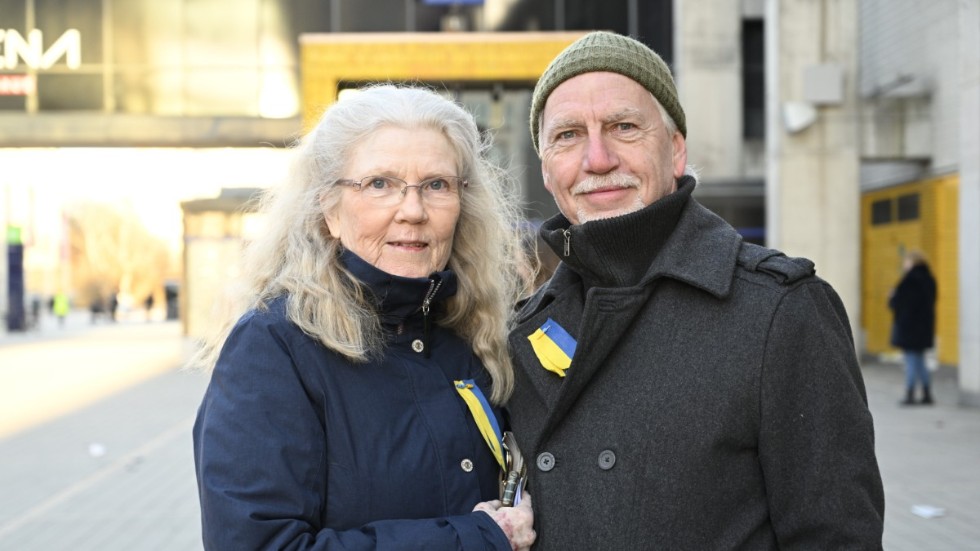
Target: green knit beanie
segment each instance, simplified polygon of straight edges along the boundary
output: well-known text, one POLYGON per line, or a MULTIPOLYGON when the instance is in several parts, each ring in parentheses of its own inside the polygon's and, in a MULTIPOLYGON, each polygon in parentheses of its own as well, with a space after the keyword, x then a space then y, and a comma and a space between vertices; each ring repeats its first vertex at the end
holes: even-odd
POLYGON ((539 79, 533 93, 530 116, 530 129, 534 148, 539 154, 539 119, 547 99, 557 86, 572 77, 589 72, 613 72, 629 77, 649 90, 672 118, 681 134, 686 137, 686 118, 677 96, 675 85, 669 68, 660 56, 639 41, 622 35, 604 31, 596 31, 581 37, 561 52, 549 65, 539 79))

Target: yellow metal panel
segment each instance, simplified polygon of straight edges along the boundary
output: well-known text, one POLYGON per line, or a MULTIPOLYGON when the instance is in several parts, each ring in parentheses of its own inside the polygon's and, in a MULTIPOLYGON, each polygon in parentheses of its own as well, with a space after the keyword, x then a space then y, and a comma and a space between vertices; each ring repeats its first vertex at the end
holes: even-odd
POLYGON ((345 82, 416 81, 431 83, 468 81, 511 82, 525 82, 531 87, 549 63, 561 50, 581 36, 582 32, 543 32, 539 33, 339 33, 302 35, 300 39, 304 130, 312 127, 325 109, 336 100, 340 85, 345 82))
POLYGON ((936 233, 936 261, 935 271, 939 297, 937 307, 937 350, 940 362, 949 365, 957 365, 959 360, 958 355, 958 237, 958 176, 949 176, 938 180, 936 184, 937 208, 936 233))
MULTIPOLYGON (((865 349, 872 353, 895 352, 890 345, 892 314, 887 305, 889 295, 902 276, 902 256, 907 249, 918 249, 924 252, 937 281, 938 290, 937 315, 937 355, 941 363, 955 365, 958 361, 957 319, 958 273, 956 240, 957 234, 957 200, 958 180, 956 176, 944 176, 865 193, 862 197, 862 324, 865 334, 865 349), (898 197, 913 193, 920 194, 918 220, 871 225, 871 203, 886 199, 896 201, 898 197)), ((893 215, 897 215, 897 208, 893 203, 893 215)))

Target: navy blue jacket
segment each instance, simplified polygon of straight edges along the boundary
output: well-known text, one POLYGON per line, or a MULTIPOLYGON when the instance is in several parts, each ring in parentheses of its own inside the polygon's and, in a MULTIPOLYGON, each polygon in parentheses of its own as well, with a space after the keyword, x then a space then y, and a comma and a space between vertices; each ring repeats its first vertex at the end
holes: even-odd
MULTIPOLYGON (((266 311, 250 311, 241 318, 226 341, 199 410, 193 437, 206 550, 409 550, 470 550, 511 549, 504 534, 487 514, 471 510, 479 502, 498 498, 498 466, 451 380, 475 377, 488 395, 490 390, 485 369, 466 343, 454 333, 433 323, 430 358, 412 350, 412 341, 422 337, 421 305, 430 280, 401 278, 384 273, 348 252, 342 257, 348 268, 374 292, 389 338, 381 360, 356 365, 305 334, 285 316, 285 299, 274 300, 266 311)), ((450 272, 439 272, 444 283, 437 293, 437 302, 456 293, 455 276, 450 272)))
POLYGON ((936 283, 928 267, 924 263, 913 267, 904 275, 888 303, 893 312, 894 318, 891 339, 891 345, 907 350, 924 350, 934 347, 935 320, 936 283))

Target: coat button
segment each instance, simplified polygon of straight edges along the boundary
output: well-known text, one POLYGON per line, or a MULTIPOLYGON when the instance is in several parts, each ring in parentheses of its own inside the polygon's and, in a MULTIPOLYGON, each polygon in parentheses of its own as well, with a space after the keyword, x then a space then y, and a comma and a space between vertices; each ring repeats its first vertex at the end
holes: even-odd
POLYGON ((472 471, 474 466, 472 461, 469 459, 463 459, 460 464, 463 471, 467 472, 467 473, 472 471))
POLYGON ((605 450, 600 453, 598 459, 598 464, 601 470, 610 470, 615 464, 616 460, 616 456, 614 452, 610 450, 605 450))
POLYGON ((424 343, 419 339, 415 339, 411 344, 412 349, 417 353, 421 353, 424 349, 424 343))
POLYGON ((536 461, 536 465, 540 471, 545 472, 551 471, 555 465, 555 459, 554 455, 549 452, 544 452, 539 454, 536 461))

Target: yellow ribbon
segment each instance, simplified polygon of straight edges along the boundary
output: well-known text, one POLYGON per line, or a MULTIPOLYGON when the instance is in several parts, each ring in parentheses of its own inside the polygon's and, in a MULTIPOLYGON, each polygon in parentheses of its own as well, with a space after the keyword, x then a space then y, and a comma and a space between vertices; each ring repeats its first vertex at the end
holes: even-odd
POLYGON ((454 381, 455 388, 467 405, 479 430, 488 446, 503 470, 507 470, 503 453, 502 442, 503 437, 495 416, 490 406, 482 392, 472 379, 454 381))
POLYGON ((571 357, 548 336, 546 332, 539 328, 535 332, 528 336, 530 342, 535 353, 543 367, 548 370, 555 373, 561 377, 565 377, 565 371, 570 367, 571 361, 571 357))

